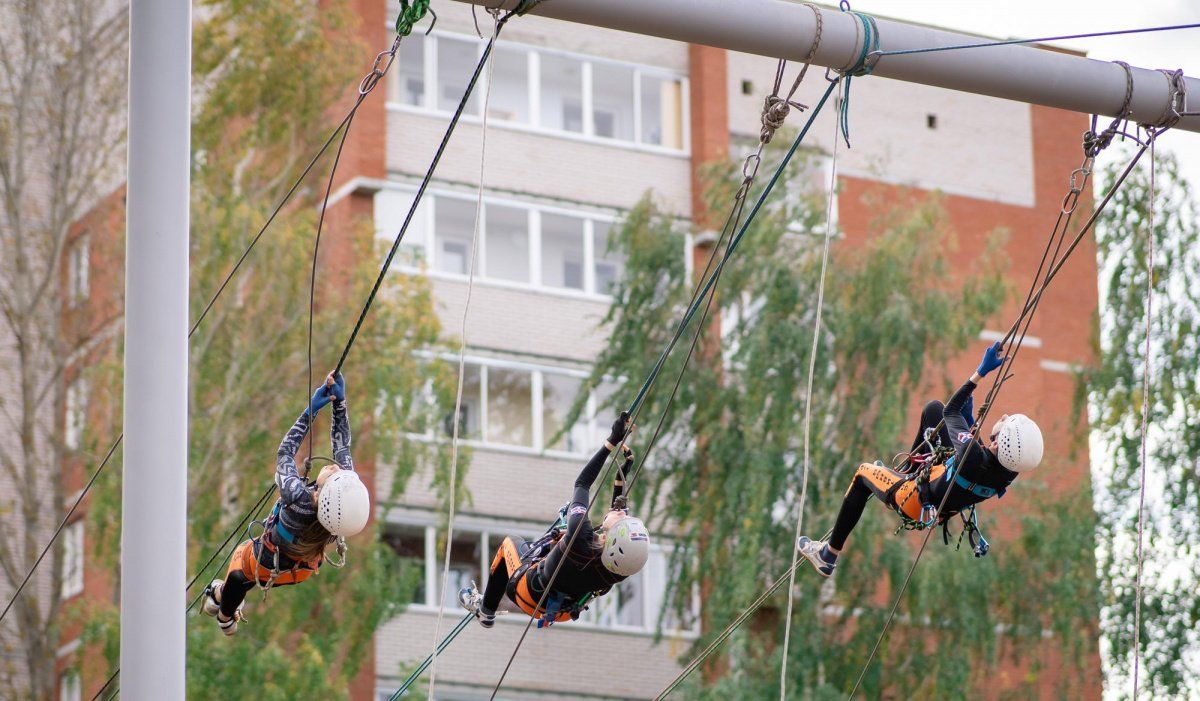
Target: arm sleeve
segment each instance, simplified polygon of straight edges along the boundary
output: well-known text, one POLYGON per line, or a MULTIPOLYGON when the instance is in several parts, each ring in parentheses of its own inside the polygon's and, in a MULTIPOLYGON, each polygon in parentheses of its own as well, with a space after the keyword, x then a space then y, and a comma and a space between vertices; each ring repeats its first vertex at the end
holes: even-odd
POLYGON ((345 400, 340 401, 335 399, 332 403, 333 407, 331 429, 331 441, 333 458, 343 470, 354 470, 354 465, 350 449, 351 443, 351 433, 348 418, 348 408, 345 400))
POLYGON ((574 542, 573 548, 581 547, 585 542, 575 535, 583 527, 591 525, 587 515, 590 489, 597 478, 609 454, 608 450, 602 446, 584 467, 575 482, 572 500, 568 507, 567 514, 567 531, 559 542, 565 547, 567 543, 574 542))
MULTIPOLYGON (((945 426, 955 450, 957 464, 962 465, 966 459, 964 452, 970 442, 970 433, 971 429, 962 413, 963 407, 974 391, 977 385, 968 379, 951 398, 944 408, 943 417, 945 426)), ((977 440, 971 451, 974 456, 980 449, 977 440)))
POLYGON ((304 499, 311 499, 303 478, 298 473, 295 458, 300 446, 310 427, 310 416, 306 410, 286 433, 278 449, 277 456, 275 481, 280 493, 280 499, 285 504, 292 504, 304 499))

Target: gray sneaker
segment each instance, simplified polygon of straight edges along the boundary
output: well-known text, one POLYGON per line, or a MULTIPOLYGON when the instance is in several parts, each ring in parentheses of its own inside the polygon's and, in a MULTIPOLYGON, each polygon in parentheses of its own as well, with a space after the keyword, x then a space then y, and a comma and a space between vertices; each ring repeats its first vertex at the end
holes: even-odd
POLYGON ((797 541, 797 547, 799 551, 813 566, 822 577, 831 577, 836 567, 836 558, 830 562, 823 554, 827 544, 822 541, 814 541, 805 536, 800 536, 797 541))

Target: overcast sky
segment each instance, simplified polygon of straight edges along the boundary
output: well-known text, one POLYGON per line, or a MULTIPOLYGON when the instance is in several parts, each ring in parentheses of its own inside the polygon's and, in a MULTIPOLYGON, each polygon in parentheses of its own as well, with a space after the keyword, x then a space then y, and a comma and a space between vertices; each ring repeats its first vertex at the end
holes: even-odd
MULTIPOLYGON (((1135 4, 1116 0, 850 0, 855 10, 1001 38, 1026 38, 1200 22, 1200 0, 1144 0, 1135 4)), ((1182 68, 1189 77, 1200 77, 1200 28, 1177 31, 1103 38, 1081 39, 1059 42, 1063 46, 1086 51, 1089 57, 1102 60, 1122 60, 1141 68, 1182 68)), ((1176 152, 1195 193, 1200 194, 1200 134, 1180 131, 1165 134, 1157 146, 1176 152)), ((1190 109, 1200 109, 1200 96, 1192 96, 1190 109)))

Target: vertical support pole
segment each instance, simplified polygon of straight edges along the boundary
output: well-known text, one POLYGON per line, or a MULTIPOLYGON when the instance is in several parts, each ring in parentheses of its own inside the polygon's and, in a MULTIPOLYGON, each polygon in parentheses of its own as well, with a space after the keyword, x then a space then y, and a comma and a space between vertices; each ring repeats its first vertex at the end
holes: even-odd
POLYGON ((124 407, 124 460, 120 602, 121 606, 120 660, 122 696, 131 700, 185 698, 186 485, 188 365, 188 259, 190 131, 191 12, 189 0, 132 0, 130 7, 130 66, 125 317, 124 407))

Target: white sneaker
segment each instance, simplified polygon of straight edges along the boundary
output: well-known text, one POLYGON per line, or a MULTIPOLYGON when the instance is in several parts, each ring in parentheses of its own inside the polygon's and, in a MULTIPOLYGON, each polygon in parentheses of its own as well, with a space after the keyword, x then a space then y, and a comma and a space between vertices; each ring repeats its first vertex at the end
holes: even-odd
POLYGON ((219 612, 221 597, 221 592, 224 582, 220 579, 214 579, 211 584, 205 588, 202 599, 202 613, 211 617, 216 617, 219 612))
POLYGON ((483 596, 478 590, 473 581, 471 586, 460 589, 458 597, 459 602, 462 607, 469 612, 473 613, 482 627, 487 628, 493 627, 496 617, 495 613, 485 613, 482 609, 482 602, 483 596))
POLYGON ((240 616, 240 607, 233 618, 226 619, 223 614, 218 613, 216 617, 219 626, 223 634, 228 637, 232 636, 236 633, 240 616))

